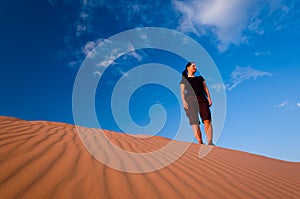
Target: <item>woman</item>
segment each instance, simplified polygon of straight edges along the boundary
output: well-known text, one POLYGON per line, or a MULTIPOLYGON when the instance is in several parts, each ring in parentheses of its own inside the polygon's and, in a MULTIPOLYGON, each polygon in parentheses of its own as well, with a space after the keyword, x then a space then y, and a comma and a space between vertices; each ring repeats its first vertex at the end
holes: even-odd
POLYGON ((180 84, 182 102, 191 126, 192 126, 194 134, 199 144, 203 144, 201 132, 200 127, 199 128, 200 123, 198 114, 200 113, 200 116, 202 120, 206 134, 208 145, 214 145, 212 141, 212 130, 210 106, 212 105, 212 101, 210 95, 207 85, 203 77, 194 75, 197 69, 195 63, 191 62, 188 62, 185 69, 182 73, 182 78, 180 84))

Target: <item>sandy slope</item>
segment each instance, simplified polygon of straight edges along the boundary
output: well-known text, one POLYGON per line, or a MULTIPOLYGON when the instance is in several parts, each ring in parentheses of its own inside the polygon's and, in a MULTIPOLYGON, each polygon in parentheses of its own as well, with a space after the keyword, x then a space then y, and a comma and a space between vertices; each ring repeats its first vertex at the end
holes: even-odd
MULTIPOLYGON (((292 163, 232 150, 216 147, 203 159, 198 158, 199 145, 192 144, 179 160, 165 168, 152 172, 135 174, 118 171, 106 166, 94 158, 87 150, 81 141, 75 127, 67 124, 50 122, 32 122, 6 117, 0 117, 0 198, 6 199, 11 198, 27 198, 31 199, 60 198, 137 198, 142 199, 153 198, 223 198, 296 198, 300 198, 300 163, 292 163)), ((139 152, 147 152, 156 150, 171 141, 165 138, 155 137, 147 139, 140 139, 128 135, 94 129, 81 129, 97 134, 105 134, 116 144, 130 151, 139 152)), ((112 153, 105 151, 108 160, 115 158, 112 153)), ((133 162, 121 163, 124 164, 136 164, 133 162)))

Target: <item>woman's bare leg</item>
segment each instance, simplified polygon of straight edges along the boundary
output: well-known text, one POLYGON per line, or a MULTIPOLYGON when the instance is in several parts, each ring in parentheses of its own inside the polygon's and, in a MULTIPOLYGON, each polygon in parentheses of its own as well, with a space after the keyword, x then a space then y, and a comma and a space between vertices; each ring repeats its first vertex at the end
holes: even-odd
POLYGON ((213 136, 212 125, 210 120, 205 120, 204 123, 204 127, 208 143, 209 144, 213 144, 213 136))
POLYGON ((195 124, 193 126, 192 124, 193 132, 199 144, 203 144, 201 131, 199 125, 195 124))

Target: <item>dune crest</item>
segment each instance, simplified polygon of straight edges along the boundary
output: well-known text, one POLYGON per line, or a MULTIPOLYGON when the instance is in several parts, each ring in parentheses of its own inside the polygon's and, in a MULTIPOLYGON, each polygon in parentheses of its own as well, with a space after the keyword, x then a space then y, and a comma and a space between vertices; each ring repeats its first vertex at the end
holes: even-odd
MULTIPOLYGON (((142 173, 132 173, 122 172, 111 168, 99 161, 91 155, 83 144, 74 125, 55 122, 39 121, 26 121, 14 118, 0 116, 0 198, 6 198, 87 198, 91 199, 114 198, 152 198, 170 198, 175 199, 190 198, 279 198, 300 198, 300 163, 293 163, 228 149, 214 147, 205 158, 199 158, 199 152, 200 146, 196 144, 191 144, 186 152, 176 161, 167 167, 152 172, 142 173)), ((115 145, 132 152, 150 152, 168 144, 170 140, 162 137, 140 138, 105 130, 93 129, 80 127, 86 132, 106 135, 115 145)), ((108 161, 119 158, 110 151, 103 150, 108 161)), ((127 165, 136 163, 130 160, 121 163, 127 165)), ((142 164, 151 164, 151 162, 142 162, 142 164)))

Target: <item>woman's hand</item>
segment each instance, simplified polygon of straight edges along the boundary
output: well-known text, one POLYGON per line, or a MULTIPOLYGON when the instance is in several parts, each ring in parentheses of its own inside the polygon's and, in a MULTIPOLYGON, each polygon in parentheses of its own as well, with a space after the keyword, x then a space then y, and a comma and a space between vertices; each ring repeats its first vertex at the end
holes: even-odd
POLYGON ((208 99, 209 107, 212 106, 212 100, 211 99, 209 90, 205 81, 203 81, 204 92, 205 90, 207 98, 208 99))
POLYGON ((212 101, 209 97, 208 100, 209 106, 212 106, 212 101))
POLYGON ((188 104, 184 99, 183 103, 184 109, 188 109, 188 104))

